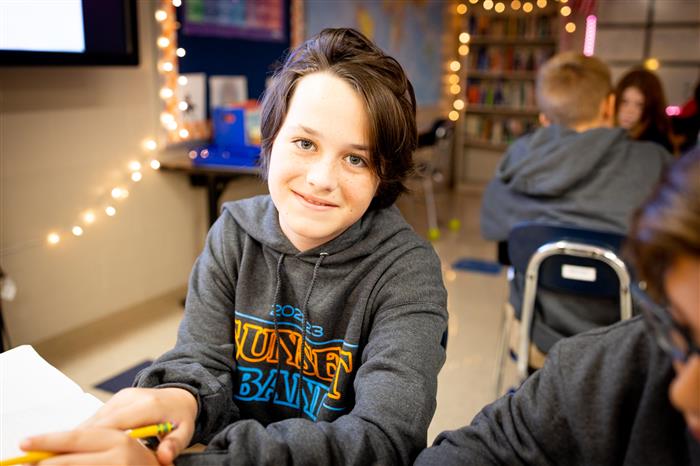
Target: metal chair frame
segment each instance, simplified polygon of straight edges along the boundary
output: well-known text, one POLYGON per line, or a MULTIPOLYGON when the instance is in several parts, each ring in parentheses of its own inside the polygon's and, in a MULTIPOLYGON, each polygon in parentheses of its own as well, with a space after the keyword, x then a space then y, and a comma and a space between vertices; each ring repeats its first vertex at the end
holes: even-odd
POLYGON ((537 291, 538 279, 540 267, 545 259, 557 255, 562 255, 594 259, 604 262, 615 272, 619 280, 620 320, 629 319, 632 315, 632 303, 630 291, 630 284, 631 280, 629 272, 624 262, 610 249, 594 245, 564 240, 559 240, 541 245, 530 259, 527 266, 523 296, 520 333, 517 360, 517 372, 521 382, 527 378, 529 358, 530 336, 534 313, 535 299, 537 291))

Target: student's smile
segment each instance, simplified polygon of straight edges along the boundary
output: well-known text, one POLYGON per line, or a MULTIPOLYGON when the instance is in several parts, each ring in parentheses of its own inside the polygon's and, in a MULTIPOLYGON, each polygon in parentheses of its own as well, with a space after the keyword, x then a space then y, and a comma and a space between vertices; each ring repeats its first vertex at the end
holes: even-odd
POLYGON ((297 196, 302 204, 303 205, 314 210, 324 211, 329 210, 333 208, 337 208, 339 206, 337 204, 318 198, 314 196, 301 193, 296 191, 292 189, 291 191, 297 196))

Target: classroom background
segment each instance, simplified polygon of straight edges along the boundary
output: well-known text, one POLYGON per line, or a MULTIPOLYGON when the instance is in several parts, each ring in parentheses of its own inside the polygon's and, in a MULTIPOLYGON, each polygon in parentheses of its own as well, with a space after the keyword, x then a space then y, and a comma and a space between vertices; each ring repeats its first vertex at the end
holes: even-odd
MULTIPOLYGON (((411 182, 412 193, 398 200, 400 209, 419 234, 432 241, 441 259, 450 316, 447 360, 440 374, 437 411, 428 436, 466 424, 481 407, 495 398, 494 376, 503 305, 507 296, 506 270, 497 263, 496 245, 481 239, 478 221, 481 193, 509 142, 538 125, 533 83, 538 66, 557 51, 574 50, 598 56, 611 66, 614 81, 632 66, 643 66, 660 76, 668 102, 667 115, 676 116, 691 98, 700 76, 700 2, 693 0, 479 0, 373 1, 269 0, 232 2, 196 0, 120 0, 101 3, 118 17, 123 43, 84 57, 8 52, 0 41, 0 265, 3 275, 1 318, 3 349, 31 343, 44 358, 103 400, 138 369, 174 344, 189 272, 220 202, 266 193, 266 185, 256 177, 251 148, 256 142, 256 101, 264 90, 266 79, 286 50, 325 27, 354 26, 399 60, 416 88, 419 127, 427 143, 416 155, 421 170, 411 182), (231 155, 224 144, 235 144, 243 152, 231 155), (236 164, 236 171, 219 168, 236 164)), ((0 10, 11 4, 0 0, 0 10)))

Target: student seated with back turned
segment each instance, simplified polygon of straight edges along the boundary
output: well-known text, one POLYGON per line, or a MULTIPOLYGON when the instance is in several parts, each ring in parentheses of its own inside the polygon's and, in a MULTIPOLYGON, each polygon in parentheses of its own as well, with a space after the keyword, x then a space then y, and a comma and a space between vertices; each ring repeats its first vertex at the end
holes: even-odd
MULTIPOLYGON (((516 140, 508 149, 484 193, 481 209, 481 231, 486 240, 505 241, 513 227, 520 222, 532 221, 608 231, 623 234, 627 232, 631 214, 650 193, 672 156, 658 144, 629 140, 625 129, 613 127, 615 106, 610 70, 600 59, 572 52, 563 52, 552 57, 539 69, 536 85, 536 95, 543 127, 516 140)), ((545 354, 558 339, 601 325, 610 324, 619 319, 618 300, 591 302, 590 298, 572 298, 541 289, 537 294, 536 315, 546 310, 548 324, 544 325, 542 319, 534 319, 533 343, 545 354)), ((516 274, 510 285, 510 301, 519 319, 525 278, 516 274)))
POLYGON ((274 76, 262 102, 262 165, 271 194, 225 204, 192 271, 185 311, 176 346, 138 375, 134 387, 119 392, 76 431, 36 437, 21 446, 26 449, 69 452, 47 461, 90 464, 302 464, 410 464, 427 443, 427 430, 436 406, 437 375, 446 357, 440 340, 447 327, 446 296, 439 259, 430 245, 416 235, 393 204, 404 189, 417 139, 414 91, 399 63, 353 29, 326 29, 291 52, 274 76), (127 439, 122 429, 169 421, 178 426, 162 440, 155 455, 135 441, 127 439), (178 456, 190 443, 208 443, 206 451, 178 456))
POLYGON ((676 161, 653 196, 637 213, 628 241, 631 259, 640 277, 646 284, 646 293, 637 288, 633 295, 643 315, 620 323, 563 340, 554 347, 543 367, 527 380, 514 394, 504 396, 482 410, 466 428, 440 434, 432 447, 422 453, 414 464, 443 466, 456 464, 477 465, 644 465, 665 466, 700 465, 700 149, 676 161))

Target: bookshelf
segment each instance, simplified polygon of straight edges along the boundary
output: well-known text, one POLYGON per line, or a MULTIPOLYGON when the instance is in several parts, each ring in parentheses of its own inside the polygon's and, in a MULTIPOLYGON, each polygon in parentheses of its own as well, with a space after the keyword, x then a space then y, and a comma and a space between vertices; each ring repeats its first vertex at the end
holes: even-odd
POLYGON ((473 6, 461 19, 458 41, 463 45, 461 54, 460 82, 464 83, 461 95, 464 105, 460 110, 456 143, 456 167, 458 187, 463 190, 480 191, 491 178, 502 155, 510 143, 518 137, 534 129, 538 123, 538 112, 535 99, 535 81, 538 68, 558 50, 558 13, 553 1, 549 6, 532 8, 529 12, 509 8, 500 12, 483 8, 483 3, 473 6))

